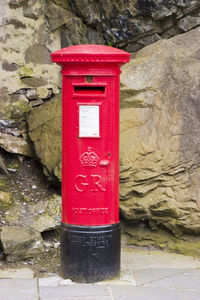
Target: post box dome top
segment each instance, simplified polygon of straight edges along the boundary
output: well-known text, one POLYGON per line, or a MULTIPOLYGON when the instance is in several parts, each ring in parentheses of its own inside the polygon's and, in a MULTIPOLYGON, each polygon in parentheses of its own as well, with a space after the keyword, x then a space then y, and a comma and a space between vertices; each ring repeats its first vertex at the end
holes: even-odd
POLYGON ((82 63, 86 62, 107 63, 116 63, 123 64, 129 62, 130 58, 130 53, 124 51, 119 49, 107 46, 90 44, 90 45, 84 44, 86 45, 77 45, 68 47, 51 53, 51 57, 52 61, 57 63, 72 62, 82 63))

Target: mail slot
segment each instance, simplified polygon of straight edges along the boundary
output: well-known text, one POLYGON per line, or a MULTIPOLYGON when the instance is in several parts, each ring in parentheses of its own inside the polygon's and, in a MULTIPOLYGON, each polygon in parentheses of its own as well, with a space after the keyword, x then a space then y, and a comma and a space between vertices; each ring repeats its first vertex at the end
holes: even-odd
POLYGON ((61 236, 61 265, 63 277, 79 282, 93 282, 110 278, 119 274, 120 270, 120 234, 119 211, 119 83, 120 67, 130 60, 130 54, 122 50, 106 46, 94 45, 78 45, 62 49, 51 54, 52 61, 60 65, 62 74, 62 213, 61 236))
POLYGON ((105 87, 103 86, 75 86, 74 89, 75 94, 82 95, 90 95, 88 96, 93 95, 104 94, 105 92, 105 87))

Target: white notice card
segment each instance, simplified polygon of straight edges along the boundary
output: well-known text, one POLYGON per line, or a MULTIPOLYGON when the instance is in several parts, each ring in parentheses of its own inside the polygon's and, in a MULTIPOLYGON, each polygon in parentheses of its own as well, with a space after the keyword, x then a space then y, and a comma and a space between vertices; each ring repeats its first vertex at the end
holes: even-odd
POLYGON ((79 105, 79 137, 98 137, 100 136, 99 131, 99 106, 97 105, 79 105))

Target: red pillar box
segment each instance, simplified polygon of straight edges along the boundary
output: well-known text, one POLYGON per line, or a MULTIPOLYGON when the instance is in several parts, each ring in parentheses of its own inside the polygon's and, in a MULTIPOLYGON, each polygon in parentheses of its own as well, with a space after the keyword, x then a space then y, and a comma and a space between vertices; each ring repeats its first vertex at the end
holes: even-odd
POLYGON ((96 45, 78 45, 62 49, 51 54, 52 61, 58 63, 62 68, 63 85, 62 96, 62 214, 61 239, 61 266, 64 278, 68 278, 80 282, 93 282, 110 278, 119 274, 120 268, 120 235, 119 212, 119 83, 120 67, 130 60, 130 54, 126 52, 112 47, 96 45))

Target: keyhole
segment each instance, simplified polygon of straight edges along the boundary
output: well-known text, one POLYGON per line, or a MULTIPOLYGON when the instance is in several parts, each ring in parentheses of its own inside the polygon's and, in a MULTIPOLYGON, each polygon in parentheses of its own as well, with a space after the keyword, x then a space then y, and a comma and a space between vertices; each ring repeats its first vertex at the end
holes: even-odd
POLYGON ((85 81, 89 83, 92 83, 93 81, 93 76, 85 76, 85 81))

